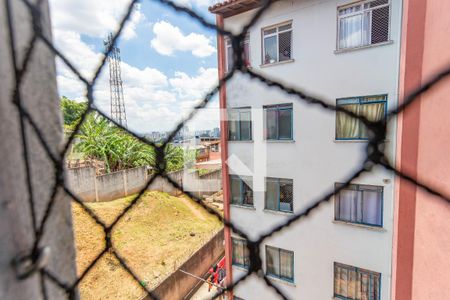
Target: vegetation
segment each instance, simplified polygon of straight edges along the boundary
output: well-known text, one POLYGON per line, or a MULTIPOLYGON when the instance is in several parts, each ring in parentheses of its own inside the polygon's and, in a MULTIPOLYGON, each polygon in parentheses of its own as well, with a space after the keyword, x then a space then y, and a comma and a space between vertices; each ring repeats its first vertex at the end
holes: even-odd
MULTIPOLYGON (((74 147, 75 151, 82 153, 84 158, 104 161, 107 173, 129 168, 144 166, 155 167, 156 161, 155 149, 117 127, 112 124, 106 119, 93 112, 87 115, 79 131, 76 135, 77 141, 74 147)), ((73 131, 80 119, 87 106, 85 102, 78 103, 63 96, 61 100, 61 106, 64 117, 64 123, 66 131, 73 131)), ((167 164, 166 170, 170 172, 183 169, 185 164, 195 160, 195 153, 185 153, 183 148, 168 144, 165 149, 165 157, 167 164)))
MULTIPOLYGON (((144 293, 141 286, 152 289, 210 239, 217 232, 222 228, 221 222, 196 203, 185 197, 175 197, 159 192, 147 192, 141 200, 117 224, 112 232, 112 241, 119 254, 123 256, 142 281, 138 283, 120 266, 118 261, 108 252, 95 265, 81 282, 79 287, 81 299, 141 299, 144 293)), ((73 213, 77 269, 79 275, 87 268, 92 261, 102 250, 104 246, 104 232, 86 212, 78 204, 72 206, 73 213)), ((130 202, 135 197, 133 196, 108 202, 86 203, 106 224, 110 224, 116 217, 130 202)))

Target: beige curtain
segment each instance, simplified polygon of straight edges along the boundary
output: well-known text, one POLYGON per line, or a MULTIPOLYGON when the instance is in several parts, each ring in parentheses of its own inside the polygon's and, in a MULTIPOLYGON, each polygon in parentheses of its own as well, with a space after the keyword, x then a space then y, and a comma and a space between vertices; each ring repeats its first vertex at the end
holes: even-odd
MULTIPOLYGON (((374 103, 372 104, 367 104, 361 105, 359 113, 361 116, 365 116, 368 120, 374 122, 382 120, 384 118, 385 110, 385 104, 383 103, 374 103)), ((361 124, 361 138, 368 138, 368 131, 367 127, 363 124, 361 124)))
MULTIPOLYGON (((336 138, 348 138, 350 139, 359 138, 360 130, 360 122, 355 118, 350 117, 349 115, 343 112, 337 112, 336 118, 336 138)), ((353 113, 358 114, 359 104, 353 104, 349 105, 342 105, 341 107, 353 113)))

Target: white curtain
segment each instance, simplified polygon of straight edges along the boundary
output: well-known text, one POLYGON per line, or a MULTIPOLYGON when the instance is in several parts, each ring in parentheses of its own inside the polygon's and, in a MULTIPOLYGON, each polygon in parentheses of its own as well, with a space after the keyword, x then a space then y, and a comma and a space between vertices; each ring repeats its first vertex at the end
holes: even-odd
POLYGON ((351 48, 370 44, 370 14, 371 13, 367 12, 363 14, 352 15, 354 16, 345 17, 340 19, 339 46, 340 49, 351 48))
POLYGON ((381 225, 381 211, 382 213, 381 204, 381 196, 380 192, 376 191, 371 191, 367 190, 363 192, 363 205, 362 209, 363 213, 363 222, 365 223, 377 225, 381 225))

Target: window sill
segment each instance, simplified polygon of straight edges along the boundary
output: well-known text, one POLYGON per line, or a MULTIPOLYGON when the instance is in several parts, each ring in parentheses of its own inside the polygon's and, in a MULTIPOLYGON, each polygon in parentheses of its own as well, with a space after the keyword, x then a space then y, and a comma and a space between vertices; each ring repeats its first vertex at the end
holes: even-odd
MULTIPOLYGON (((336 143, 367 143, 371 141, 368 139, 334 139, 333 142, 336 143)), ((391 141, 389 139, 385 139, 383 142, 386 143, 391 141)))
POLYGON ((278 215, 284 215, 288 216, 293 215, 293 212, 282 211, 274 210, 267 209, 263 209, 264 212, 270 213, 278 215))
POLYGON ((266 277, 271 280, 277 282, 284 284, 289 286, 296 287, 296 284, 293 282, 281 279, 268 274, 266 274, 266 277))
POLYGON ((229 140, 226 142, 231 143, 252 143, 255 141, 251 140, 229 140))
POLYGON ((364 49, 377 47, 387 45, 393 44, 393 40, 390 40, 385 42, 374 44, 366 45, 357 47, 341 49, 334 50, 334 53, 337 54, 345 53, 350 52, 356 51, 364 49))
POLYGON ((387 231, 385 228, 381 227, 372 226, 368 225, 355 223, 343 221, 337 220, 333 220, 332 222, 336 224, 348 225, 352 226, 366 229, 374 231, 382 232, 386 232, 387 231))
POLYGON ((233 263, 232 267, 237 269, 241 271, 247 272, 247 274, 249 270, 247 270, 249 269, 242 266, 234 265, 233 263))
POLYGON ((251 210, 255 210, 257 209, 253 206, 249 206, 236 204, 230 204, 231 207, 241 208, 251 210))
POLYGON ((293 59, 289 59, 291 60, 287 60, 278 62, 263 64, 260 65, 261 68, 264 68, 272 66, 280 65, 293 62, 296 60, 293 59))
POLYGON ((295 143, 295 140, 291 139, 293 140, 270 140, 264 139, 266 140, 262 140, 265 142, 270 143, 295 143))

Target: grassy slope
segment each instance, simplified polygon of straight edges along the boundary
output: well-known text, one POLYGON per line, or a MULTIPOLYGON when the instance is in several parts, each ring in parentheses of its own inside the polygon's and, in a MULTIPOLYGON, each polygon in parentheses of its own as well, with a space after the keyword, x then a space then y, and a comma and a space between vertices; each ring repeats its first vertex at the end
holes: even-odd
MULTIPOLYGON (((215 217, 210 215, 195 203, 159 192, 149 192, 145 196, 116 226, 113 232, 113 242, 121 256, 125 258, 129 265, 148 287, 153 288, 184 261, 223 226, 215 217), (195 232, 195 236, 190 235, 195 232)), ((87 299, 138 299, 143 294, 142 290, 120 266, 118 262, 107 253, 88 274, 82 281, 80 285, 80 292, 82 300, 87 299)), ((90 263, 102 250, 104 246, 104 235, 102 229, 78 205, 74 205, 73 210, 77 255, 77 266, 79 275, 85 270, 90 263)), ((109 225, 134 197, 128 197, 123 199, 107 202, 87 204, 109 225)))

